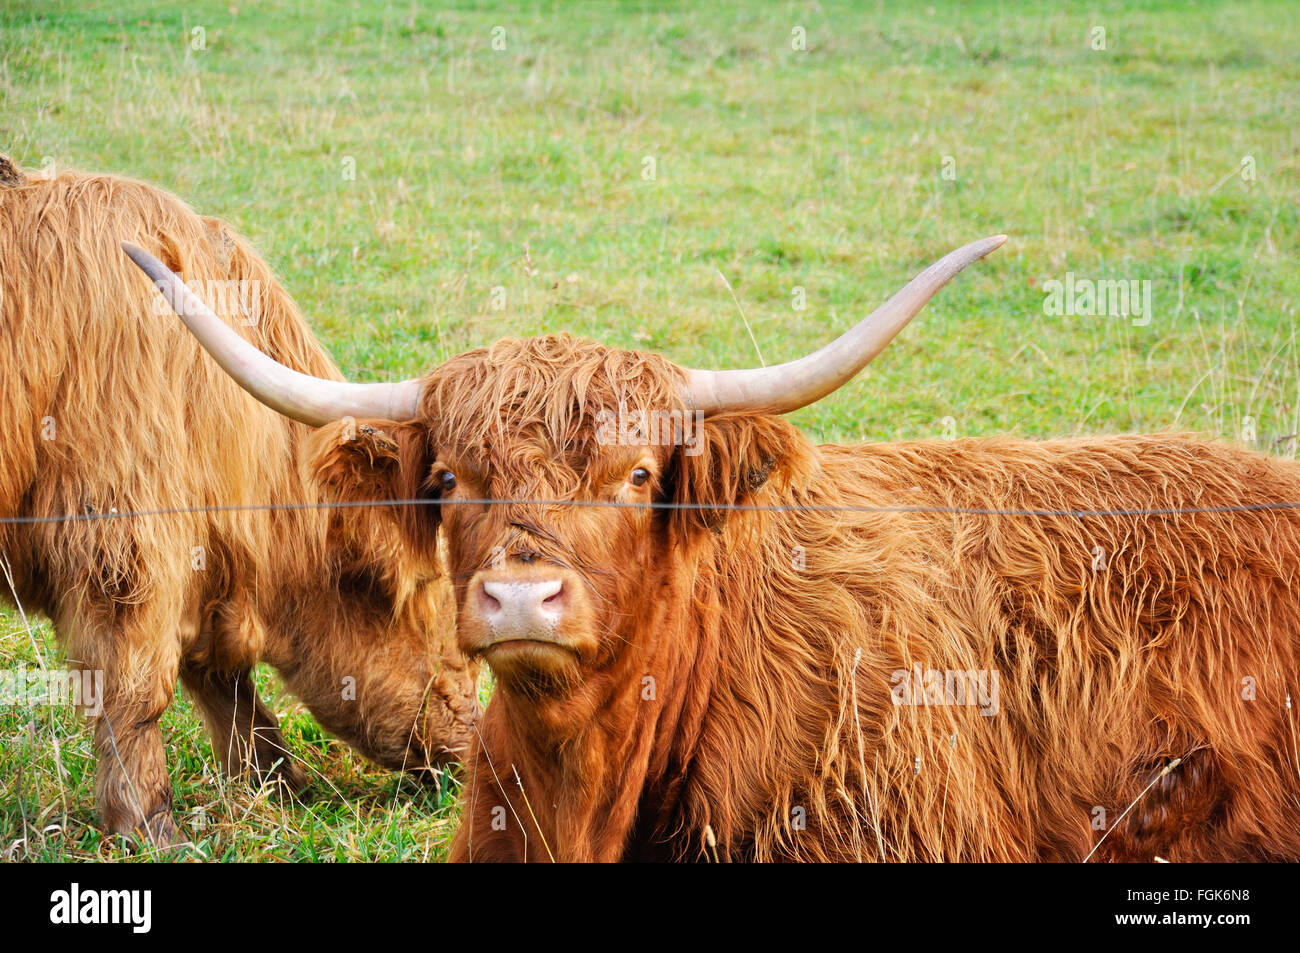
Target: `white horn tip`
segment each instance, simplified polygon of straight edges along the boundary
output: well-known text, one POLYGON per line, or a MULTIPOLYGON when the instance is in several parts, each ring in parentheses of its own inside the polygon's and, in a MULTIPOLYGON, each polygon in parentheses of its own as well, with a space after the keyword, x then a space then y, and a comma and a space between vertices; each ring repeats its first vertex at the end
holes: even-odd
POLYGON ((975 241, 959 249, 947 257, 960 259, 966 264, 970 264, 987 256, 1002 246, 1007 241, 1008 236, 1004 234, 999 234, 975 241))

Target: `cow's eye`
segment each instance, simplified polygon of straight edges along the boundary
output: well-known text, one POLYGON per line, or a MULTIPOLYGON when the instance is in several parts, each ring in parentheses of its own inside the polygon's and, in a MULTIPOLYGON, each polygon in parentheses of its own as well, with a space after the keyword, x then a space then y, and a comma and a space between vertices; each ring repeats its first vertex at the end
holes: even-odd
POLYGON ((443 471, 439 479, 439 483, 442 495, 446 495, 455 489, 457 485, 457 480, 454 474, 450 471, 443 471))
POLYGON ((646 483, 650 476, 649 470, 639 467, 632 470, 628 478, 628 482, 635 487, 641 487, 646 483))

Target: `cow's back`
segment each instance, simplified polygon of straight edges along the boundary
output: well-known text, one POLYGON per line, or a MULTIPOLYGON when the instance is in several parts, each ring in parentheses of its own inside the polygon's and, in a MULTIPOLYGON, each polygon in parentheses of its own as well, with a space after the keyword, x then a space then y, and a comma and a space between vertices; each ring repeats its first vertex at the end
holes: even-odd
POLYGON ((246 396, 202 351, 120 249, 121 241, 135 242, 157 254, 198 289, 227 294, 222 316, 269 354, 310 374, 338 377, 269 270, 244 241, 216 220, 199 217, 173 195, 145 184, 112 176, 67 172, 48 179, 24 174, 6 162, 0 173, 0 408, 7 427, 0 439, 0 517, 83 517, 79 520, 0 527, 0 547, 13 563, 22 598, 54 616, 85 613, 92 606, 123 608, 157 597, 193 602, 229 585, 229 577, 275 548, 278 516, 254 512, 173 512, 302 498, 294 451, 301 430, 246 396), (108 518, 113 511, 154 515, 108 518))
POLYGON ((930 803, 947 821, 919 831, 894 830, 901 842, 925 846, 913 856, 1080 859, 1131 804, 1124 826, 1107 835, 1099 859, 1267 859, 1300 855, 1291 695, 1300 689, 1300 508, 1297 466, 1219 443, 1177 435, 1142 435, 1041 442, 1003 438, 819 449, 830 475, 850 503, 899 508, 899 513, 846 515, 843 521, 861 526, 844 540, 891 582, 857 597, 884 623, 869 651, 881 668, 997 672, 1000 697, 988 718, 968 707, 887 706, 880 759, 902 780, 912 806, 930 803), (882 523, 893 548, 881 554, 882 523))

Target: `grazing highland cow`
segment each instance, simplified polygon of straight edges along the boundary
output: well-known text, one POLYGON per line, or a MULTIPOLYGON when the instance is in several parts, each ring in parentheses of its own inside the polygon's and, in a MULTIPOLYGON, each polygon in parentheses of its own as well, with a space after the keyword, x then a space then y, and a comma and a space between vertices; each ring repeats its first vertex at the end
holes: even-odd
POLYGON ((567 337, 509 340, 453 358, 421 379, 355 394, 336 383, 288 375, 207 314, 158 263, 132 252, 175 301, 212 354, 260 398, 323 430, 314 438, 315 466, 336 494, 427 498, 406 513, 405 538, 423 552, 445 533, 463 650, 490 663, 499 683, 467 767, 463 821, 451 851, 457 860, 780 859, 805 860, 1199 860, 1300 859, 1300 787, 1291 694, 1300 689, 1300 522, 1297 468, 1248 452, 1180 436, 1126 436, 1045 442, 998 439, 816 447, 780 416, 830 393, 858 372, 953 274, 1003 243, 997 236, 946 256, 843 338, 797 362, 763 370, 705 372, 567 337), (331 420, 385 403, 392 409, 363 440, 343 442, 331 420), (681 439, 644 440, 652 419, 681 439))
POLYGON ((254 402, 207 358, 120 252, 119 238, 129 235, 205 286, 228 290, 239 332, 283 363, 319 378, 339 376, 288 297, 247 243, 216 220, 197 216, 174 196, 147 185, 117 177, 66 173, 50 179, 31 178, 0 157, 0 412, 6 428, 0 445, 0 553, 13 575, 13 589, 0 581, 0 593, 52 618, 73 669, 101 673, 103 698, 81 698, 94 720, 98 807, 110 832, 141 830, 159 845, 177 839, 159 718, 171 701, 178 674, 208 724, 216 752, 230 772, 277 776, 297 789, 306 779, 254 688, 251 670, 259 660, 272 664, 325 727, 383 766, 426 772, 460 756, 477 719, 476 670, 455 648, 451 591, 432 564, 402 547, 393 515, 366 509, 239 509, 250 504, 311 504, 319 496, 301 469, 302 442, 310 431, 254 402))

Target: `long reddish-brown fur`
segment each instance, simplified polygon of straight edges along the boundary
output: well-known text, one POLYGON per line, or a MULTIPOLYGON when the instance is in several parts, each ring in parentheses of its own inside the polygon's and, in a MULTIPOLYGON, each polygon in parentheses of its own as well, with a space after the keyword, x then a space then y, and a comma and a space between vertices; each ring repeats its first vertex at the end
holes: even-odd
POLYGON ((0 415, 7 426, 0 444, 0 517, 51 517, 215 508, 203 511, 0 527, 0 552, 12 568, 18 600, 52 618, 73 667, 105 672, 104 715, 95 719, 98 806, 107 829, 122 832, 143 826, 156 841, 172 840, 171 793, 157 719, 170 703, 178 674, 209 724, 217 753, 232 772, 275 773, 297 788, 306 780, 284 744, 274 716, 257 698, 250 672, 259 660, 273 664, 326 727, 384 766, 426 771, 454 760, 465 747, 477 718, 476 669, 455 649, 449 589, 432 559, 418 558, 401 546, 391 515, 363 509, 220 510, 251 504, 314 504, 320 495, 301 467, 300 448, 309 429, 285 420, 244 394, 201 350, 119 248, 124 239, 148 247, 202 288, 209 281, 256 282, 252 314, 222 315, 266 352, 308 374, 337 379, 339 375, 288 296, 247 242, 216 219, 199 217, 174 196, 146 184, 118 177, 67 172, 50 179, 28 175, 0 156, 0 415))
MULTIPOLYGON (((467 581, 497 560, 566 568, 582 576, 599 645, 554 678, 502 672, 477 744, 467 757, 464 814, 451 854, 458 860, 746 859, 751 860, 1223 860, 1300 859, 1300 761, 1292 696, 1300 686, 1300 516, 1294 508, 1171 515, 1143 510, 1300 502, 1296 466, 1218 443, 1170 433, 1034 442, 1009 438, 817 447, 781 417, 739 413, 704 421, 694 446, 618 446, 596 440, 601 411, 684 409, 681 370, 659 358, 562 337, 505 341, 455 358, 430 373, 418 421, 379 423, 384 439, 364 445, 366 478, 399 495, 438 496, 438 474, 453 471, 461 499, 665 502, 686 508, 464 502, 414 508, 405 530, 412 545, 427 548, 444 532, 464 630, 467 581), (914 668, 997 673, 996 712, 966 705, 896 704, 896 673, 914 668), (625 475, 639 465, 653 473, 642 498, 626 488, 625 475), (1047 511, 1016 516, 969 512, 986 509, 1047 511)), ((315 465, 338 492, 357 476, 357 444, 340 445, 331 426, 316 435, 315 465)))

